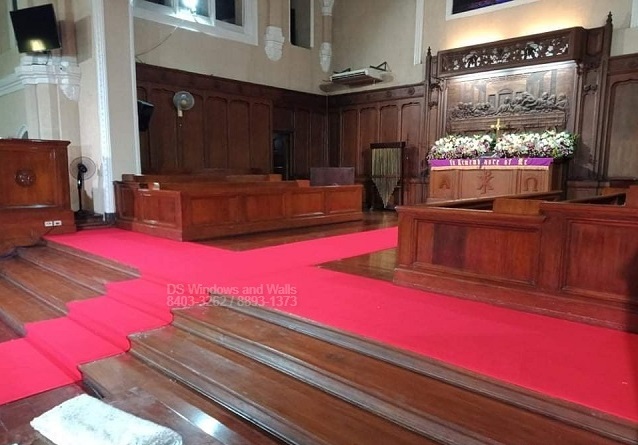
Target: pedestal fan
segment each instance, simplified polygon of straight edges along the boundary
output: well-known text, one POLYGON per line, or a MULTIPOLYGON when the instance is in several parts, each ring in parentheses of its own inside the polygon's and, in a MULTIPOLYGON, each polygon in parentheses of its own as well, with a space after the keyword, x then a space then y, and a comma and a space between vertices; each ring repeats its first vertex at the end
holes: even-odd
POLYGON ((77 218, 85 218, 90 215, 93 213, 83 210, 82 195, 85 180, 89 179, 96 173, 96 164, 88 157, 81 156, 74 159, 69 166, 71 176, 76 179, 78 197, 79 209, 75 214, 77 218))

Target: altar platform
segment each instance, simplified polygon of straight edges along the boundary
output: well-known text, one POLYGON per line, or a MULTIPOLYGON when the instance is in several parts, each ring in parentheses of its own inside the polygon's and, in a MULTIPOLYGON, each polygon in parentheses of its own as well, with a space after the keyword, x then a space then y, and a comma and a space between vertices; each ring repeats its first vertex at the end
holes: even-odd
POLYGON ((564 190, 567 170, 567 163, 562 160, 557 161, 551 158, 486 158, 472 159, 444 159, 430 160, 430 186, 428 192, 428 202, 433 202, 458 199, 469 199, 512 194, 546 192, 553 190, 564 190))

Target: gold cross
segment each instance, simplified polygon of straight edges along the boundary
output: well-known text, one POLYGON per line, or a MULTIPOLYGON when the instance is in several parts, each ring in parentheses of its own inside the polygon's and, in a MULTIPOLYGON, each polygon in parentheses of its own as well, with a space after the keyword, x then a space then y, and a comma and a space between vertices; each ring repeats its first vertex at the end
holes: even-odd
POLYGON ((499 131, 500 133, 501 128, 503 128, 500 124, 500 118, 497 118, 497 120, 496 124, 493 124, 489 127, 496 130, 496 138, 498 141, 499 135, 499 131))

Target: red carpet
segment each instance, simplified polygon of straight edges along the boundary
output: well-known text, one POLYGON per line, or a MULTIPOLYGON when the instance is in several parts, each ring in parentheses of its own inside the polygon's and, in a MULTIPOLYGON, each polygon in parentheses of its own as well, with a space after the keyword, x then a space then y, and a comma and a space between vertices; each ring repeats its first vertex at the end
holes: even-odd
MULTIPOLYGON (((116 353, 128 345, 123 339, 127 333, 158 326, 170 320, 169 307, 202 302, 210 289, 230 294, 227 298, 252 297, 255 302, 384 342, 498 379, 638 422, 638 393, 636 372, 638 365, 638 336, 399 287, 388 283, 315 268, 315 264, 396 246, 396 229, 392 228, 241 252, 232 252, 190 243, 180 243, 115 229, 80 232, 76 234, 51 237, 54 241, 126 263, 139 269, 142 279, 108 285, 108 295, 94 302, 73 303, 70 318, 80 321, 64 320, 77 326, 95 322, 97 327, 90 339, 98 344, 89 355, 84 342, 74 345, 81 351, 63 359, 62 367, 116 353), (95 315, 94 308, 105 313, 95 315)), ((49 333, 44 327, 28 332, 45 346, 57 347, 54 342, 76 341, 74 333, 68 340, 49 333)))
POLYGON ((67 385, 75 381, 75 377, 66 372, 39 351, 31 344, 23 338, 6 342, 0 343, 0 404, 7 403, 24 397, 51 389, 67 385))

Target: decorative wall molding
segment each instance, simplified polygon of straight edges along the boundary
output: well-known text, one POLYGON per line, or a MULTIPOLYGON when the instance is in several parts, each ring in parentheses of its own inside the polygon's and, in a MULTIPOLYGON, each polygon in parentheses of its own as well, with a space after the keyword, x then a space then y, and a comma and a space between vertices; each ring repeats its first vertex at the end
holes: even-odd
POLYGON ((332 13, 335 0, 323 0, 321 1, 322 5, 321 9, 322 11, 322 15, 325 16, 332 16, 332 13))
POLYGON ((331 64, 332 54, 332 44, 329 42, 322 42, 320 49, 320 64, 323 72, 328 72, 330 68, 331 64))
POLYGON ((15 137, 19 139, 28 138, 28 128, 26 124, 22 124, 16 132, 15 135, 15 137))
POLYGON ((37 57, 29 56, 23 56, 21 60, 21 64, 16 68, 14 73, 7 76, 0 81, 0 97, 23 89, 25 85, 36 85, 43 84, 58 85, 61 91, 68 99, 76 101, 79 99, 81 71, 74 58, 51 57, 46 64, 38 63, 37 57))
POLYGON ((24 87, 24 85, 16 73, 12 73, 5 77, 0 80, 0 97, 22 90, 24 87))
POLYGON ((265 41, 265 51, 267 55, 270 60, 277 61, 281 59, 283 51, 283 46, 285 39, 283 33, 282 28, 277 26, 269 26, 266 28, 265 41))

